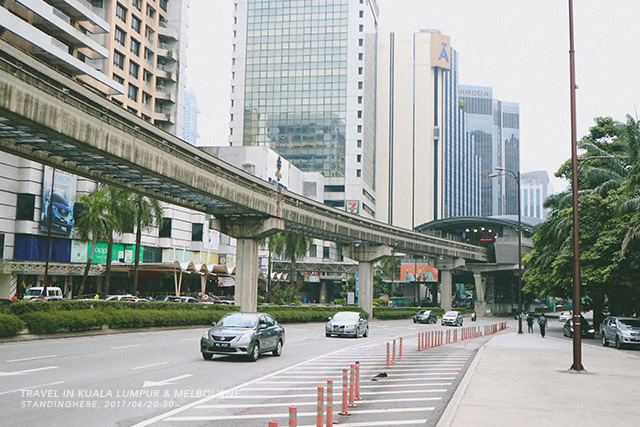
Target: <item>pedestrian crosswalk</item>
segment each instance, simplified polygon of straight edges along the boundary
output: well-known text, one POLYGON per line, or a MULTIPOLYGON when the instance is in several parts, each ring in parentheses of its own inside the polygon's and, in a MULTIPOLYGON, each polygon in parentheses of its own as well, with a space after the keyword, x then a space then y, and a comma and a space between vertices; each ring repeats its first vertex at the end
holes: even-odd
MULTIPOLYGON (((421 351, 415 346, 405 346, 404 354, 387 367, 386 347, 378 341, 344 349, 294 366, 250 383, 222 396, 210 398, 171 412, 158 420, 164 425, 188 426, 199 425, 232 427, 267 426, 270 420, 277 421, 279 426, 289 426, 289 407, 296 406, 297 426, 317 426, 318 387, 328 388, 327 380, 333 380, 333 419, 338 420, 340 425, 352 427, 365 426, 385 426, 434 425, 456 387, 476 350, 474 346, 444 346, 421 351), (347 408, 348 415, 340 415, 343 403, 343 369, 350 373, 351 365, 357 362, 359 366, 359 400, 353 399, 355 405, 347 408)), ((326 417, 326 393, 323 398, 326 417)))

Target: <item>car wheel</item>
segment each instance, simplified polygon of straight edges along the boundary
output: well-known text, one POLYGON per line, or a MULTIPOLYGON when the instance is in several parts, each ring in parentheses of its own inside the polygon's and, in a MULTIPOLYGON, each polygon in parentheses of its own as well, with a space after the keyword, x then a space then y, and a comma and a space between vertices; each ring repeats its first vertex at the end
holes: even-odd
POLYGON ((417 323, 417 321, 414 317, 413 322, 413 323, 417 323))
POLYGON ((249 352, 249 360, 252 362, 258 361, 260 349, 258 342, 254 343, 249 352))
POLYGON ((354 338, 357 338, 355 339, 359 338, 360 332, 359 333, 359 328, 356 328, 354 336, 354 338))
POLYGON ((211 360, 213 356, 213 354, 211 353, 202 353, 203 358, 206 360, 211 360))
POLYGON ((606 347, 609 345, 609 342, 607 341, 606 336, 603 332, 602 334, 602 345, 606 347))
POLYGON ((622 349, 624 348, 624 344, 621 341, 619 337, 620 336, 616 336, 615 343, 616 348, 618 349, 622 349))
POLYGON ((331 337, 332 334, 330 333, 325 333, 326 338, 327 337, 331 337))
POLYGON ((282 349, 283 345, 282 344, 282 340, 278 340, 278 342, 275 349, 272 352, 273 356, 279 357, 282 353, 282 349))
POLYGON ((368 325, 363 335, 363 337, 368 337, 368 329, 369 331, 368 325))

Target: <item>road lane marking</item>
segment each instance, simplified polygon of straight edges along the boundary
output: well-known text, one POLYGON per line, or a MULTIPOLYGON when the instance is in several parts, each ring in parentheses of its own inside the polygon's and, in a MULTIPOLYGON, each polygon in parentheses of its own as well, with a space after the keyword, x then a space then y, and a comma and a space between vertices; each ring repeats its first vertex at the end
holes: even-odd
MULTIPOLYGON (((390 426, 398 426, 419 425, 423 425, 427 423, 428 419, 417 419, 413 420, 406 420, 384 421, 380 421, 358 422, 352 423, 340 421, 340 426, 351 427, 372 427, 379 426, 383 427, 390 426)), ((304 425, 298 427, 316 427, 311 425, 304 425)))
POLYGON ((0 395, 3 395, 12 393, 24 390, 39 388, 51 386, 65 383, 65 381, 59 381, 55 382, 46 384, 24 387, 17 389, 1 392, 0 391, 0 395))
MULTIPOLYGON (((424 383, 416 384, 383 384, 366 384, 360 385, 360 388, 385 387, 408 387, 406 388, 418 387, 425 388, 431 386, 447 386, 452 384, 450 381, 445 383, 432 383, 428 384, 424 383)), ((299 390, 316 390, 317 386, 313 387, 264 387, 246 388, 243 390, 252 391, 266 391, 299 390)))
MULTIPOLYGON (((317 406, 317 401, 302 402, 267 403, 263 403, 251 404, 250 407, 288 407, 293 405, 296 406, 317 406)), ((408 402, 431 401, 441 400, 441 397, 421 397, 417 398, 384 399, 370 401, 370 402, 381 403, 395 403, 408 402)), ((249 407, 245 404, 217 404, 215 405, 200 405, 194 409, 246 409, 249 407)))
POLYGON ((195 341, 200 341, 201 338, 199 336, 198 338, 194 338, 184 339, 177 340, 178 342, 195 341))
POLYGON ((143 385, 143 388, 147 387, 151 387, 167 385, 174 384, 174 381, 193 376, 190 374, 186 374, 184 375, 183 375, 164 380, 158 381, 145 381, 143 385))
POLYGON ((109 348, 111 350, 122 349, 138 347, 143 346, 140 344, 136 344, 134 345, 129 345, 113 347, 109 348))
MULTIPOLYGON (((238 396, 226 396, 225 399, 245 399, 249 398, 270 399, 294 398, 313 397, 317 397, 317 393, 301 394, 259 394, 245 395, 238 393, 238 396)), ((443 393, 447 392, 447 389, 436 389, 432 390, 415 390, 393 391, 386 391, 364 392, 359 393, 362 396, 374 396, 380 394, 396 394, 427 393, 443 393)))
MULTIPOLYGON (((180 407, 146 420, 134 425, 133 427, 144 427, 157 422, 162 421, 169 417, 220 397, 216 396, 210 396, 184 405, 180 407)), ((296 364, 256 379, 247 382, 231 388, 227 390, 228 393, 232 393, 245 387, 266 379, 272 378, 291 369, 297 368, 307 363, 312 362, 325 357, 329 357, 337 353, 344 351, 344 349, 339 349, 339 350, 318 356, 314 358, 303 361, 296 364)), ((356 345, 355 348, 360 348, 373 345, 375 342, 373 343, 364 343, 361 345, 356 345)), ((295 396, 287 396, 291 398, 295 396)))
POLYGON ((141 369, 151 367, 158 366, 166 364, 168 364, 168 362, 160 362, 155 364, 145 365, 131 368, 129 369, 134 370, 141 369))
POLYGON ((1 372, 0 370, 0 376, 11 376, 22 375, 26 373, 29 373, 39 371, 54 369, 59 368, 59 366, 51 366, 47 367, 37 368, 25 370, 12 372, 1 372))
POLYGON ((20 362, 25 361, 38 360, 42 359, 58 357, 57 355, 47 355, 45 356, 37 356, 33 357, 25 358, 18 359, 6 360, 7 363, 20 362))
MULTIPOLYGON (((441 381, 454 380, 457 378, 455 377, 441 377, 425 378, 405 379, 407 378, 393 379, 385 378, 379 382, 381 383, 388 382, 414 382, 437 381, 441 381)), ((264 381, 259 384, 309 384, 309 381, 264 381)))
MULTIPOLYGON (((223 416, 219 415, 209 416, 192 416, 170 417, 165 419, 165 421, 208 421, 231 420, 256 419, 271 418, 288 418, 290 414, 277 414, 270 413, 266 414, 227 415, 223 416)), ((357 410, 357 414, 374 414, 394 412, 433 412, 436 407, 425 407, 423 408, 391 408, 385 409, 357 410)), ((317 411, 311 412, 298 412, 297 415, 298 419, 302 417, 313 417, 317 416, 317 411)), ((380 424, 384 426, 389 424, 380 424)), ((367 425, 372 425, 369 422, 367 425)))

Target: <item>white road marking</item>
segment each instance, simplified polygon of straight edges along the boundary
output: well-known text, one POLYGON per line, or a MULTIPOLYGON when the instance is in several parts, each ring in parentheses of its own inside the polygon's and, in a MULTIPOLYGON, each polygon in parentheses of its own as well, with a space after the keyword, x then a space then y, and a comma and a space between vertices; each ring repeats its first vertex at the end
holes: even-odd
MULTIPOLYGON (((237 396, 228 396, 224 399, 246 399, 250 398, 269 399, 293 398, 316 397, 317 399, 317 393, 299 394, 274 394, 276 395, 268 394, 260 394, 244 395, 239 393, 237 396)), ((363 392, 359 394, 362 396, 373 396, 381 394, 399 394, 422 393, 445 393, 447 389, 442 389, 426 390, 422 389, 420 390, 389 391, 363 392)), ((338 395, 334 388, 334 396, 338 395)))
MULTIPOLYGON (((318 401, 307 401, 309 402, 275 403, 269 403, 251 404, 250 407, 269 407, 310 406, 316 406, 318 401)), ((369 402, 382 403, 418 402, 421 401, 434 401, 441 400, 441 397, 422 397, 418 398, 387 399, 374 400, 369 402)), ((215 405, 200 405, 194 409, 247 409, 249 405, 243 404, 217 404, 215 405)), ((334 409, 336 409, 339 402, 339 400, 334 400, 334 409)))
MULTIPOLYGON (((428 419, 416 419, 412 420, 406 420, 384 421, 380 421, 358 422, 352 423, 340 421, 340 426, 351 427, 368 427, 383 426, 381 427, 390 426, 398 426, 419 425, 423 425, 427 423, 428 419)), ((297 426, 300 427, 316 427, 311 425, 306 425, 304 426, 297 426)))
POLYGON ((168 364, 168 362, 160 362, 155 364, 145 365, 131 368, 129 369, 134 370, 141 369, 151 367, 158 366, 166 364, 168 364))
MULTIPOLYGON (((219 415, 209 416, 193 416, 171 417, 165 419, 165 421, 208 421, 231 420, 253 419, 272 418, 288 418, 288 413, 276 414, 270 413, 266 414, 228 415, 224 416, 219 415)), ((431 412, 436 409, 433 407, 426 407, 424 408, 393 408, 383 409, 361 410, 357 410, 357 414, 371 414, 395 412, 431 412)), ((314 411, 312 412, 298 412, 297 415, 298 419, 302 417, 315 417, 318 413, 314 411)), ((371 425, 370 423, 365 425, 371 425)))
MULTIPOLYGON (((403 378, 397 379, 391 378, 386 378, 379 380, 380 383, 389 382, 389 381, 394 382, 402 381, 403 382, 415 382, 434 381, 438 381, 455 380, 456 376, 451 376, 447 377, 439 377, 419 378, 409 379, 403 378)), ((308 384, 310 381, 264 381, 259 384, 308 384)), ((371 380, 365 379, 360 382, 368 382, 371 380)), ((337 382, 334 381, 334 387, 337 387, 337 382)))
MULTIPOLYGON (((433 383, 425 384, 427 383, 413 384, 393 384, 385 385, 384 383, 380 384, 372 384, 360 385, 360 388, 383 387, 417 387, 424 388, 432 386, 445 386, 453 384, 449 382, 447 383, 433 383)), ((249 391, 268 391, 297 390, 317 390, 317 386, 315 387, 266 387, 248 388, 242 389, 249 391)))
POLYGON ((61 384, 66 382, 64 381, 57 381, 59 382, 55 382, 46 384, 38 385, 27 387, 1 392, 0 391, 0 395, 8 394, 24 390, 46 387, 61 384))
POLYGON ((137 344, 133 345, 129 345, 113 347, 109 348, 111 350, 121 349, 130 348, 138 347, 143 346, 140 344, 137 344))
POLYGON ((178 342, 195 341, 200 341, 201 338, 199 336, 198 338, 194 338, 184 339, 177 340, 178 342))
POLYGON ((149 387, 161 386, 165 385, 174 384, 174 380, 175 381, 192 376, 191 374, 186 374, 184 375, 183 375, 164 380, 158 381, 145 381, 142 388, 149 387))
POLYGON ((55 369, 60 367, 58 366, 51 366, 47 367, 37 368, 25 370, 12 372, 0 372, 0 376, 11 376, 22 375, 26 373, 28 373, 46 370, 55 369))
POLYGON ((19 362, 26 361, 37 360, 49 358, 57 357, 57 355, 47 355, 45 356, 38 356, 26 358, 16 359, 10 360, 6 360, 7 363, 19 362))

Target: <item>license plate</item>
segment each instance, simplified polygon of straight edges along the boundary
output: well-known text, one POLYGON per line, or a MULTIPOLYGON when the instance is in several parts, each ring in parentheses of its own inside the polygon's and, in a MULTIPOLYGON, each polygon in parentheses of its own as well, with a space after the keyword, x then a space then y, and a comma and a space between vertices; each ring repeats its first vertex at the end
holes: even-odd
POLYGON ((229 343, 215 343, 214 346, 217 347, 229 347, 229 343))

